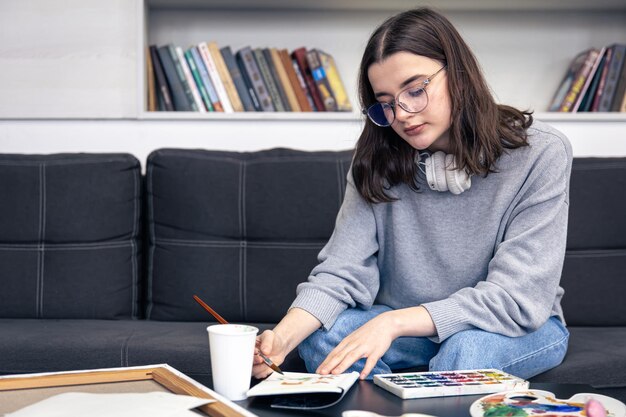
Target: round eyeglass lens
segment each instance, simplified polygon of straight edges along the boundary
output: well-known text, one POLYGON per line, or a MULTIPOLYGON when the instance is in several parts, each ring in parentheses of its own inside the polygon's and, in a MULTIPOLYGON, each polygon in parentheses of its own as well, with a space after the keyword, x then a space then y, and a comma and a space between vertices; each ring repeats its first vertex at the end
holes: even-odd
POLYGON ((367 114, 372 122, 379 126, 387 126, 391 125, 394 119, 394 113, 392 108, 389 104, 377 103, 368 108, 367 114))
POLYGON ((412 88, 405 91, 400 94, 398 98, 398 102, 402 107, 405 110, 412 113, 417 113, 425 109, 428 103, 428 97, 425 89, 420 87, 418 88, 412 88))

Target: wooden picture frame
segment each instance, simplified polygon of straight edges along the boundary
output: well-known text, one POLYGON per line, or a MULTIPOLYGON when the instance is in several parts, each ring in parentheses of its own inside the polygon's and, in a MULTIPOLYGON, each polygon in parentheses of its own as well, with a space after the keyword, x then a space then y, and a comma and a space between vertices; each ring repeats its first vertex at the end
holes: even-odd
POLYGON ((214 400, 216 401, 196 408, 211 417, 249 417, 254 415, 211 390, 195 381, 166 364, 158 365, 78 371, 58 372, 4 376, 0 376, 0 392, 45 388, 122 382, 143 381, 153 381, 165 388, 169 392, 201 398, 214 400))

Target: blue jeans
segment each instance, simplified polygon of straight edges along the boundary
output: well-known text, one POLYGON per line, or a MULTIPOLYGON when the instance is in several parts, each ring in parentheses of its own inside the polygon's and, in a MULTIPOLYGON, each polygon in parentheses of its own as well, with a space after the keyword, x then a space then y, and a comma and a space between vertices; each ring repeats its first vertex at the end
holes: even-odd
MULTIPOLYGON (((569 333, 558 317, 551 317, 543 326, 531 333, 518 337, 509 337, 477 329, 466 330, 449 337, 440 344, 436 343, 425 337, 400 337, 393 342, 388 350, 377 363, 367 379, 371 379, 374 374, 385 373, 428 365, 429 371, 443 371, 488 368, 496 368, 517 376, 526 379, 550 369, 561 363, 567 350, 569 333)), ((299 345, 299 354, 303 359, 309 372, 314 372, 336 345, 352 332, 376 316, 392 309, 382 305, 375 305, 369 310, 350 308, 341 313, 330 330, 319 329, 299 345)), ((346 371, 361 371, 365 363, 365 359, 361 359, 346 371)))

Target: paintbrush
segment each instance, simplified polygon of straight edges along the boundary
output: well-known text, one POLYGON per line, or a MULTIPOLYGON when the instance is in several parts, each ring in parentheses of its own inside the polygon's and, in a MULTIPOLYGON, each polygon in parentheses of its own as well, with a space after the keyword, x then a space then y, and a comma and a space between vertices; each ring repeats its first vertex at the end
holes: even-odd
MULTIPOLYGON (((228 322, 215 311, 205 303, 197 296, 193 294, 193 298, 221 324, 228 324, 228 322)), ((283 374, 282 370, 276 365, 265 355, 259 350, 259 355, 263 360, 267 366, 268 366, 273 370, 281 374, 283 374)))

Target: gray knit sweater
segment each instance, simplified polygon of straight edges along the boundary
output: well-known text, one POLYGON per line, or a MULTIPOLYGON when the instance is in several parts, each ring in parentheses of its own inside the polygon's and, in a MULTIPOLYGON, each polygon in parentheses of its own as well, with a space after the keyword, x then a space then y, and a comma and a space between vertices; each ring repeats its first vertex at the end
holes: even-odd
POLYGON ((369 204, 359 195, 349 172, 347 189, 332 236, 319 255, 319 263, 312 271, 308 281, 299 285, 293 307, 302 308, 318 318, 326 329, 330 328, 340 313, 348 307, 370 308, 374 304, 383 304, 397 309, 422 305, 429 311, 437 330, 435 341, 442 341, 459 331, 476 328, 509 336, 520 336, 537 329, 552 315, 562 316, 560 301, 564 291, 559 285, 564 258, 567 230, 569 181, 572 158, 571 146, 563 134, 544 123, 536 122, 528 129, 530 146, 506 151, 497 161, 496 172, 483 177, 474 175, 470 189, 459 195, 431 190, 419 173, 420 191, 415 192, 405 185, 394 186, 388 193, 400 200, 390 203, 369 204))

